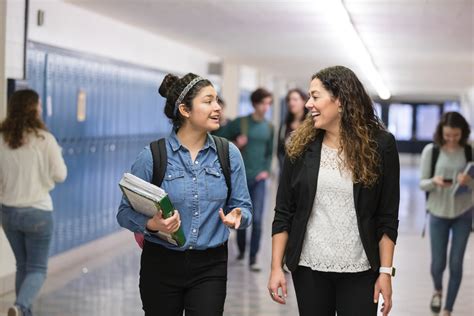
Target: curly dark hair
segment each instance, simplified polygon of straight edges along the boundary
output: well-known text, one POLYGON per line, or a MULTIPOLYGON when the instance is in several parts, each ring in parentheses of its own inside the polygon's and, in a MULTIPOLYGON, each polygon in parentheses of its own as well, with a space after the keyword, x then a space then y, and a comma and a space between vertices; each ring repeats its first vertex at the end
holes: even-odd
POLYGON ((4 140, 11 149, 16 149, 25 144, 25 136, 30 133, 34 133, 38 137, 44 137, 37 132, 40 130, 48 131, 39 114, 38 107, 40 99, 38 93, 30 89, 15 91, 8 101, 7 115, 6 119, 0 124, 0 131, 3 135, 4 140))
MULTIPOLYGON (((378 176, 378 162, 380 158, 377 152, 377 145, 375 139, 375 135, 378 131, 385 130, 384 125, 377 116, 371 99, 365 90, 362 84, 353 71, 343 66, 333 66, 322 70, 312 76, 311 80, 318 79, 335 100, 339 100, 342 108, 340 128, 340 143, 339 154, 344 153, 344 160, 346 165, 352 173, 353 183, 361 183, 368 188, 377 182, 378 176)), ((314 128, 313 118, 308 117, 298 128, 293 135, 287 149, 287 154, 291 159, 295 159, 303 154, 309 144, 314 141, 320 130, 314 128)))
MULTIPOLYGON (((164 110, 165 115, 170 119, 175 129, 178 130, 184 122, 184 118, 179 111, 175 111, 175 104, 181 93, 190 82, 199 76, 193 73, 189 73, 179 79, 176 75, 171 74, 167 74, 160 85, 159 90, 160 95, 167 99, 164 110)), ((205 79, 196 83, 188 92, 181 103, 185 105, 188 110, 192 110, 192 101, 202 88, 213 85, 209 80, 205 79)))
POLYGON ((434 143, 440 147, 445 144, 443 137, 443 127, 457 128, 461 129, 461 138, 458 145, 464 146, 466 145, 471 131, 468 123, 464 117, 460 113, 456 112, 445 112, 442 116, 436 128, 434 135, 434 143))

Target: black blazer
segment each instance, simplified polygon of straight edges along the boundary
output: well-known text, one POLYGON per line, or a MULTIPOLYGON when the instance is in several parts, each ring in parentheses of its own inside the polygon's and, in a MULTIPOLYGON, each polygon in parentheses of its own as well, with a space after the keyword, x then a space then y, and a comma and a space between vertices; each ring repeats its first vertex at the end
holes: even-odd
MULTIPOLYGON (((380 266, 379 248, 378 244, 384 233, 395 243, 397 239, 399 198, 399 158, 395 140, 392 134, 382 131, 376 137, 380 160, 379 169, 380 175, 378 181, 370 188, 364 187, 360 184, 354 184, 353 188, 355 207, 359 232, 364 249, 372 269, 376 272, 380 266)), ((309 144, 307 150, 298 158, 294 161, 285 158, 277 194, 274 219, 272 227, 272 235, 286 231, 290 234, 286 249, 286 265, 292 272, 296 269, 300 259, 306 228, 316 194, 322 143, 324 131, 321 131, 316 140, 309 144)))

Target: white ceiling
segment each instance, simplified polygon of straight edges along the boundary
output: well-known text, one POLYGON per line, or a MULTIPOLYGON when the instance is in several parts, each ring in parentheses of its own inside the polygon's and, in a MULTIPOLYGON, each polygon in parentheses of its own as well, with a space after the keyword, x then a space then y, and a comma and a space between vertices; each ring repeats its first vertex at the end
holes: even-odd
MULTIPOLYGON (((202 49, 230 61, 257 67, 282 76, 306 88, 311 74, 324 67, 339 64, 348 66, 358 73, 368 88, 373 91, 353 55, 336 31, 337 21, 332 20, 318 0, 115 0, 65 0, 86 9, 202 49)), ((393 99, 414 99, 437 100, 456 97, 474 85, 474 0, 344 0, 344 4, 360 36, 367 48, 384 82, 391 92, 393 99)))

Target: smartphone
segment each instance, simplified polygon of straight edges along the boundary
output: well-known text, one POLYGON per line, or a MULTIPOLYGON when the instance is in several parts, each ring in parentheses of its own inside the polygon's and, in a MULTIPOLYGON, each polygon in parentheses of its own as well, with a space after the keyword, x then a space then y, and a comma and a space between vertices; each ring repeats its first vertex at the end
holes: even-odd
POLYGON ((443 179, 443 182, 446 184, 452 184, 453 183, 453 179, 443 179))

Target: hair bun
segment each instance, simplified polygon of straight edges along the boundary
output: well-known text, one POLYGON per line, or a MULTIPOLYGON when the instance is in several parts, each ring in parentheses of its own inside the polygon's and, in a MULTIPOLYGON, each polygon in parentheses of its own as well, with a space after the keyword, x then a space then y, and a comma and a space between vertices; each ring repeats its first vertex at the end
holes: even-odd
POLYGON ((172 74, 167 74, 163 80, 159 88, 159 93, 162 97, 167 98, 171 89, 171 88, 179 79, 178 77, 172 74))

